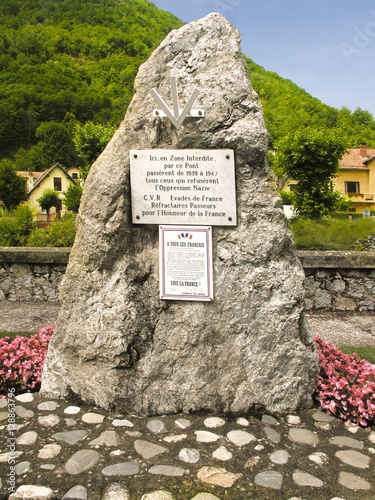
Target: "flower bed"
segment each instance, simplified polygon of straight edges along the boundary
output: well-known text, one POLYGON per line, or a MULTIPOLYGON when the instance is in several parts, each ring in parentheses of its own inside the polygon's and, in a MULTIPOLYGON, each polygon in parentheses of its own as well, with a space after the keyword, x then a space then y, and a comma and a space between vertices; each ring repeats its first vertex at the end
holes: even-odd
POLYGON ((52 325, 44 328, 37 334, 31 336, 30 338, 18 336, 13 340, 8 337, 0 338, 0 395, 4 397, 10 389, 14 388, 17 394, 25 392, 37 391, 40 387, 43 366, 47 353, 49 341, 56 325, 52 325))
MULTIPOLYGON (((370 363, 359 358, 356 354, 350 355, 344 354, 334 346, 316 337, 316 342, 320 360, 320 372, 317 389, 315 394, 321 407, 341 419, 366 427, 375 425, 375 369, 370 363)), ((0 397, 4 397, 10 389, 15 389, 16 393, 39 391, 44 361, 47 354, 49 341, 55 329, 55 324, 44 328, 30 338, 17 336, 12 342, 9 337, 0 338, 0 397)))
POLYGON ((315 339, 317 345, 320 361, 320 372, 316 394, 322 408, 327 410, 336 416, 344 420, 366 427, 375 425, 375 369, 370 363, 360 358, 354 353, 351 355, 344 354, 334 346, 323 341, 318 336, 315 339))

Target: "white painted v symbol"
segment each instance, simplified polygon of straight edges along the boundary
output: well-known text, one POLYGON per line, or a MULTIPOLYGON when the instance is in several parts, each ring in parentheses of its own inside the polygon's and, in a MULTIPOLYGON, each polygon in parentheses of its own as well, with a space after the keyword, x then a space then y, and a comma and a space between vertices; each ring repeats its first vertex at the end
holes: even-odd
POLYGON ((178 131, 181 126, 185 118, 191 109, 194 102, 196 98, 199 93, 199 89, 195 88, 184 108, 180 114, 178 98, 177 87, 177 77, 170 77, 171 83, 171 89, 173 105, 173 113, 155 89, 151 89, 150 93, 156 102, 162 109, 171 121, 178 131))

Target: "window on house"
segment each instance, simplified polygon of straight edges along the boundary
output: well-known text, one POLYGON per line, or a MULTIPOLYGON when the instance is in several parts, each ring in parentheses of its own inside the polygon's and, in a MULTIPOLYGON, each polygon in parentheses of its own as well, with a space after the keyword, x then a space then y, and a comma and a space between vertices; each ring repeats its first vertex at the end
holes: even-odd
POLYGON ((359 182, 353 182, 347 181, 349 182, 345 182, 345 192, 348 193, 359 193, 360 191, 359 186, 359 182))
POLYGON ((62 179, 57 177, 55 177, 53 178, 54 184, 54 189, 59 192, 63 191, 62 190, 62 179))
POLYGON ((73 174, 72 172, 72 177, 74 180, 78 180, 78 173, 74 172, 73 174))
POLYGON ((291 192, 294 191, 297 186, 297 184, 289 184, 289 187, 291 192))

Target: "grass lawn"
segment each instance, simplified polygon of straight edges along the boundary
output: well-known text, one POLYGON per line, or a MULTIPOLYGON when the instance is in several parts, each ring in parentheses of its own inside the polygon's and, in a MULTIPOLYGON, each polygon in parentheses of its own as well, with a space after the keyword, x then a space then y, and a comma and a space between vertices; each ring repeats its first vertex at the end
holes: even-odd
POLYGON ((0 338, 9 337, 10 337, 11 340, 15 338, 16 338, 17 335, 27 337, 29 338, 37 332, 9 332, 0 330, 0 338))
POLYGON ((351 346, 343 345, 345 346, 340 346, 339 349, 345 354, 353 355, 354 351, 357 355, 357 356, 375 365, 375 347, 366 347, 360 346, 362 347, 351 346))

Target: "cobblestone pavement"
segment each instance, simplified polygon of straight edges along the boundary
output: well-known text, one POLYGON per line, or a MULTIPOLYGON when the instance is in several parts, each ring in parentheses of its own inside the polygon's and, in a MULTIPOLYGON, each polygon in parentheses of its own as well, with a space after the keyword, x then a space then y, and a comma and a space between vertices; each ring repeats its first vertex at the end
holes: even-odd
MULTIPOLYGON (((286 500, 375 500, 375 433, 356 427, 346 427, 343 422, 316 409, 288 414, 269 415, 261 414, 236 418, 208 415, 174 415, 146 418, 108 413, 103 410, 62 400, 48 401, 36 393, 0 401, 0 499, 12 499, 163 500, 265 500, 269 499, 286 500), (12 430, 12 416, 15 409, 16 430, 12 430)), ((310 313, 308 318, 314 335, 336 344, 375 345, 374 316, 360 314, 310 313)), ((34 303, 25 304, 7 303, 0 302, 0 329, 10 331, 35 331, 56 321, 58 304, 48 304, 42 309, 34 303)))
POLYGON ((343 422, 316 409, 295 413, 274 415, 262 414, 240 417, 205 415, 173 415, 143 418, 127 415, 120 415, 62 400, 47 401, 37 393, 0 400, 1 438, 0 470, 1 474, 0 498, 19 499, 160 500, 192 500, 297 499, 313 500, 318 499, 373 500, 375 496, 375 434, 358 427, 346 427, 343 422), (15 415, 16 429, 6 425, 11 419, 15 415))

